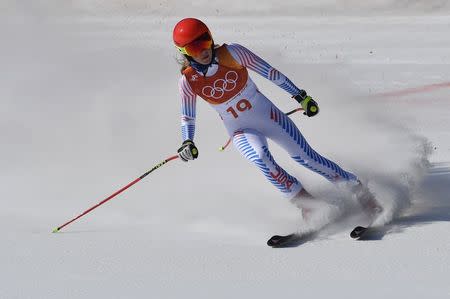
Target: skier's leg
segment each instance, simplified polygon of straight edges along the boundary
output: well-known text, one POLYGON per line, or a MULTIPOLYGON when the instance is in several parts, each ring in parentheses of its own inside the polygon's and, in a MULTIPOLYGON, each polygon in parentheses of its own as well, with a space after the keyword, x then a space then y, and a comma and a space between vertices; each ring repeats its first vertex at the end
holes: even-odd
POLYGON ((290 118, 274 106, 272 106, 270 114, 270 119, 266 128, 267 132, 263 132, 269 137, 286 150, 295 161, 309 169, 321 175, 331 182, 346 181, 357 182, 358 180, 355 175, 342 169, 339 165, 317 153, 308 143, 295 124, 290 118))
POLYGON ((256 165, 263 173, 266 178, 276 187, 281 191, 286 198, 291 199, 297 195, 302 190, 302 186, 296 178, 290 175, 276 163, 269 150, 266 138, 262 134, 255 130, 251 129, 246 129, 244 130, 236 131, 233 135, 233 143, 243 156, 256 165))
POLYGON ((295 161, 326 178, 328 180, 334 183, 343 182, 348 182, 348 186, 351 188, 357 199, 366 211, 371 214, 375 213, 378 214, 382 209, 372 193, 367 186, 363 185, 356 175, 341 168, 340 166, 316 152, 308 143, 293 121, 273 105, 270 115, 270 121, 264 132, 267 136, 273 140, 286 150, 295 161))

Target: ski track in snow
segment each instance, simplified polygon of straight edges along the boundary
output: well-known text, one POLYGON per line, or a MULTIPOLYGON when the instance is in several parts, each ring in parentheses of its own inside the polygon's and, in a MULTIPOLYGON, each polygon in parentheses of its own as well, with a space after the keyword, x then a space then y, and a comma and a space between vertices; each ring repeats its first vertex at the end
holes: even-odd
MULTIPOLYGON (((0 221, 3 239, 0 251, 0 298, 228 298, 232 297, 335 298, 450 298, 450 217, 450 88, 428 89, 423 87, 450 81, 449 4, 445 1, 380 1, 369 4, 352 1, 338 1, 339 6, 324 0, 301 4, 287 2, 272 9, 271 1, 258 1, 258 14, 247 17, 243 7, 215 2, 195 1, 183 10, 177 1, 79 1, 69 4, 40 1, 28 6, 6 0, 2 13, 0 61, 4 71, 0 74, 2 183, 0 221), (227 138, 216 113, 199 98, 196 140, 201 158, 186 164, 173 160, 130 189, 57 234, 51 234, 52 229, 90 207, 169 156, 178 148, 180 142, 177 55, 171 43, 171 31, 179 16, 194 12, 208 22, 217 42, 240 42, 255 51, 317 99, 322 113, 309 120, 299 113, 292 116, 313 148, 364 179, 386 209, 376 224, 384 224, 360 242, 349 239, 349 231, 361 220, 361 211, 348 193, 293 163, 276 145, 271 148, 277 161, 298 177, 325 204, 309 225, 302 221, 298 209, 282 198, 257 170, 231 148, 222 154, 216 150, 227 138), (271 249, 264 244, 271 235, 307 230, 333 221, 312 240, 287 249, 271 249)), ((251 73, 260 89, 285 112, 296 106, 283 91, 251 73)))

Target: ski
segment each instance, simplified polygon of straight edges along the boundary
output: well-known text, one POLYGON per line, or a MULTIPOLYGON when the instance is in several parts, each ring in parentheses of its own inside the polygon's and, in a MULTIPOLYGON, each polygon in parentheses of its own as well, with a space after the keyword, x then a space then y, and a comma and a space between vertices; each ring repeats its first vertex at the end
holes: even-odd
POLYGON ((350 238, 355 239, 359 240, 366 236, 369 231, 373 231, 374 225, 375 224, 376 220, 380 215, 384 209, 380 206, 376 206, 378 207, 372 209, 368 215, 370 219, 369 223, 365 226, 356 226, 350 233, 350 238))
POLYGON ((300 234, 296 233, 292 233, 292 234, 282 236, 280 235, 275 235, 270 238, 267 242, 267 245, 273 248, 278 248, 295 247, 300 245, 312 239, 315 234, 315 233, 300 234))
POLYGON ((382 212, 378 210, 375 215, 371 215, 371 219, 372 218, 367 226, 357 226, 350 232, 350 236, 352 239, 356 239, 359 240, 366 236, 367 236, 368 232, 372 231, 373 233, 374 229, 374 222, 375 224, 377 218, 380 214, 382 212))
POLYGON ((351 238, 355 239, 359 239, 363 237, 366 234, 370 227, 357 226, 351 231, 350 236, 351 238))
POLYGON ((276 235, 272 236, 267 242, 267 245, 272 247, 276 247, 281 246, 285 244, 290 242, 297 234, 290 234, 284 236, 276 235))

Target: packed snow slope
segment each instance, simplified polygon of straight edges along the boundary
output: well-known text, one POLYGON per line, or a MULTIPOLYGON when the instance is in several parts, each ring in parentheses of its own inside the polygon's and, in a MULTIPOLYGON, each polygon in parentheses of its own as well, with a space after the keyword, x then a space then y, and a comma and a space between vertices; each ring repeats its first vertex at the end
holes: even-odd
MULTIPOLYGON (((0 298, 274 298, 432 298, 450 298, 450 40, 450 1, 329 1, 227 1, 112 1, 39 1, 3 1, 1 5, 0 94, 1 169, 0 226, 2 237, 0 253, 0 298), (205 102, 198 98, 196 143, 201 154, 194 162, 171 161, 119 196, 54 235, 51 231, 128 183, 176 152, 181 142, 177 54, 171 42, 171 32, 178 19, 188 16, 200 17, 209 25, 217 43, 238 42, 253 50, 314 97, 322 108, 319 115, 310 119, 298 113, 291 116, 315 150, 332 159, 365 180, 386 209, 377 224, 389 223, 364 241, 352 241, 347 234, 361 219, 359 208, 345 190, 336 187, 293 162, 281 149, 271 143, 274 157, 326 204, 313 223, 304 223, 297 208, 282 198, 256 169, 231 147, 222 153, 217 150, 228 139, 219 117, 205 102), (329 221, 334 221, 316 239, 292 248, 272 249, 264 244, 271 235, 297 231, 329 221)), ((250 74, 262 91, 285 112, 297 107, 295 102, 282 90, 257 75, 250 74)))

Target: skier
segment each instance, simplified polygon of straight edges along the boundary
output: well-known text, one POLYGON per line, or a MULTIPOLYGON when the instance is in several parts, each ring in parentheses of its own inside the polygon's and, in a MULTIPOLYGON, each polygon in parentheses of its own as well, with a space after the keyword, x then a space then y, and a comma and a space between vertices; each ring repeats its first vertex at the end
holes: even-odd
POLYGON ((195 160, 199 153, 194 141, 196 110, 196 96, 198 95, 210 104, 219 114, 235 146, 243 156, 256 165, 270 182, 287 198, 296 201, 313 197, 303 186, 300 181, 277 164, 268 147, 267 138, 277 143, 298 163, 319 174, 333 183, 348 182, 354 186, 362 186, 357 177, 318 153, 310 146, 293 121, 275 106, 257 87, 248 74, 248 68, 269 80, 290 94, 301 106, 308 117, 313 117, 319 113, 319 106, 306 91, 299 88, 283 74, 245 47, 236 43, 215 45, 210 30, 202 21, 194 18, 186 18, 177 23, 173 31, 173 40, 176 47, 184 56, 182 75, 179 81, 179 91, 181 95, 181 127, 183 143, 178 150, 179 157, 184 161, 195 160))

